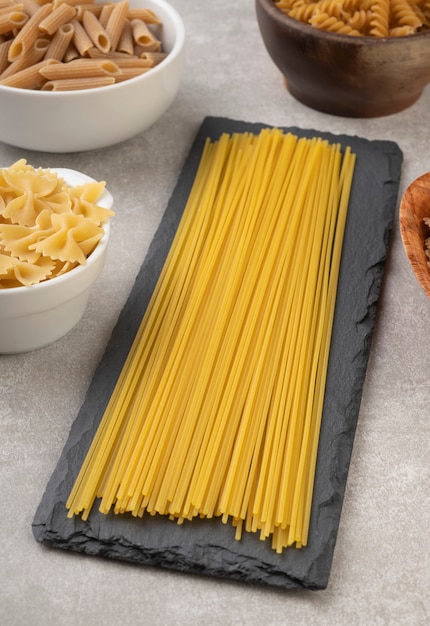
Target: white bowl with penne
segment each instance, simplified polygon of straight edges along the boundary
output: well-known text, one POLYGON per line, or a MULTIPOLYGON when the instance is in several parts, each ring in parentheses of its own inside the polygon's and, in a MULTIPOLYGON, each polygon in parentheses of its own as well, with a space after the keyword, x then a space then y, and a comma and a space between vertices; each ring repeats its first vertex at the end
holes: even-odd
POLYGON ((54 0, 47 4, 39 0, 0 0, 0 141, 26 149, 56 153, 85 151, 103 148, 126 140, 145 130, 158 120, 170 107, 178 92, 183 74, 185 32, 183 22, 176 10, 164 0, 54 0))
POLYGON ((104 267, 110 232, 110 219, 113 215, 113 199, 103 182, 98 182, 82 173, 68 169, 36 170, 23 159, 8 168, 0 169, 0 179, 13 187, 16 193, 9 193, 6 199, 0 198, 0 336, 0 354, 28 352, 50 344, 64 336, 79 322, 86 308, 92 286, 104 267), (24 186, 27 190, 27 199, 23 205, 19 189, 24 186))

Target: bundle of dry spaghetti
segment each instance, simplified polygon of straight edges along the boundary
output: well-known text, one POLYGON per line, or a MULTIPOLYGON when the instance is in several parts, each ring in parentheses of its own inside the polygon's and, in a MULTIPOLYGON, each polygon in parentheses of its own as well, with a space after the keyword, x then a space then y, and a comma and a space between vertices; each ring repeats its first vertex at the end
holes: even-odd
POLYGON ((97 498, 102 513, 161 514, 183 523, 184 519, 219 517, 235 526, 238 540, 244 531, 260 532, 261 540, 271 536, 273 548, 279 552, 290 544, 300 548, 307 542, 317 451, 344 229, 355 160, 350 150, 317 138, 300 138, 277 129, 264 129, 259 133, 223 134, 217 141, 207 140, 178 231, 148 307, 105 412, 67 502, 69 517, 80 513, 85 520, 97 498))

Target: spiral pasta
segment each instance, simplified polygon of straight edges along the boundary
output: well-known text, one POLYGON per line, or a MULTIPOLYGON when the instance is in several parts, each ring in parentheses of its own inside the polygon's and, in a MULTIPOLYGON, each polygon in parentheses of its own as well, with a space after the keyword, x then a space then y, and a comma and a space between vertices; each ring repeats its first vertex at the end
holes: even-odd
POLYGON ((356 36, 368 36, 380 38, 389 37, 401 37, 411 35, 430 28, 430 0, 355 0, 273 0, 278 9, 290 17, 319 29, 332 32, 356 36))

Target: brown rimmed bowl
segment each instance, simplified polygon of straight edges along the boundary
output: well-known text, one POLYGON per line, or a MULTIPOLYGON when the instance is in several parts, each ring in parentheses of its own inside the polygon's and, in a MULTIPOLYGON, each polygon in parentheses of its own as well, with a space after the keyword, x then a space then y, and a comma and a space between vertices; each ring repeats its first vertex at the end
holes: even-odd
POLYGON ((426 85, 430 82, 430 30, 405 37, 378 38, 343 35, 321 30, 285 15, 272 0, 255 0, 257 20, 263 42, 271 58, 284 77, 289 91, 297 100, 310 107, 324 113, 347 117, 377 117, 397 113, 407 108, 417 101, 426 85))

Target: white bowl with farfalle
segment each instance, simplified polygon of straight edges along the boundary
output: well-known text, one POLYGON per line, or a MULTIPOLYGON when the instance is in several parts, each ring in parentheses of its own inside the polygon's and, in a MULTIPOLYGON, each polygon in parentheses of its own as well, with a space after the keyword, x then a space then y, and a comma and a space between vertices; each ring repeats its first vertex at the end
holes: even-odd
MULTIPOLYGON (((14 265, 18 267, 22 261, 8 261, 7 257, 15 247, 7 242, 7 238, 14 228, 10 218, 0 220, 0 231, 7 233, 3 241, 0 233, 0 354, 10 354, 28 352, 49 345, 67 334, 81 319, 87 305, 91 288, 104 267, 110 232, 110 224, 109 219, 112 214, 113 198, 107 189, 103 188, 100 198, 94 204, 98 209, 106 211, 106 218, 100 226, 101 232, 94 238, 98 241, 83 262, 74 263, 72 269, 58 271, 58 268, 39 282, 19 285, 16 278, 12 274, 14 265), (5 222, 12 229, 4 229, 5 222)), ((88 183, 101 184, 83 173, 68 169, 53 169, 48 171, 57 176, 73 189, 79 188, 88 183)), ((40 252, 37 238, 34 238, 32 248, 38 250, 41 258, 47 255, 46 251, 40 252)), ((60 228, 55 233, 47 232, 53 237, 61 238, 60 228)), ((54 265, 64 265, 63 261, 57 261, 54 265)), ((61 256, 57 249, 53 256, 61 256)), ((29 231, 34 227, 28 227, 29 231)))

